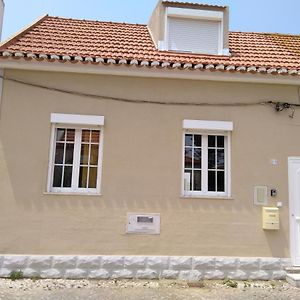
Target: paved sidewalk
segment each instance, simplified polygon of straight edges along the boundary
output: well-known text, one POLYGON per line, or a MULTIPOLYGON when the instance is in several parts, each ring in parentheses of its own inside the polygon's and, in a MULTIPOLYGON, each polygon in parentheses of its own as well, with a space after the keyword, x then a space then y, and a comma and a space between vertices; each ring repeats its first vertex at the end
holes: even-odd
POLYGON ((7 300, 77 300, 81 299, 88 300, 120 300, 124 299, 129 300, 179 300, 183 299, 192 300, 196 299, 199 300, 247 300, 256 299, 285 300, 300 300, 300 290, 292 287, 285 282, 281 281, 267 282, 238 282, 237 287, 231 287, 227 285, 237 284, 234 282, 227 284, 222 281, 207 281, 195 284, 189 284, 185 282, 171 281, 164 280, 158 281, 131 281, 133 280, 119 281, 110 280, 104 281, 72 280, 23 280, 15 281, 0 279, 0 299, 7 300))

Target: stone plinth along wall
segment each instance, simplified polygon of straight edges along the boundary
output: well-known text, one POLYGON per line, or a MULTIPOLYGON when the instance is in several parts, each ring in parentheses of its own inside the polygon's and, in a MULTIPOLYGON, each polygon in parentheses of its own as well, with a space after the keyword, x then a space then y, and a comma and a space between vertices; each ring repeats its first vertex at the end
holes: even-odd
POLYGON ((244 258, 222 257, 168 256, 63 256, 13 255, 4 255, 0 257, 0 277, 8 277, 12 271, 22 270, 24 277, 34 277, 39 276, 43 278, 96 279, 128 279, 132 278, 139 279, 176 279, 192 281, 197 281, 203 279, 222 279, 226 278, 238 280, 245 280, 249 279, 256 280, 285 279, 286 273, 284 268, 291 265, 290 259, 274 258, 244 258))

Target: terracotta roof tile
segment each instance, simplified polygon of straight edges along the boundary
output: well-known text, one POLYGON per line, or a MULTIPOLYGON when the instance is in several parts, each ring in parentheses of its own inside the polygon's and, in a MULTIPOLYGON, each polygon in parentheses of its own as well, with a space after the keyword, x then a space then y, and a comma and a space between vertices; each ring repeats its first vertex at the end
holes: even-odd
POLYGON ((215 65, 252 67, 283 68, 300 70, 300 36, 266 33, 240 32, 229 32, 229 38, 230 56, 207 55, 171 52, 157 50, 146 25, 94 21, 70 19, 47 16, 16 37, 0 47, 0 55, 6 52, 20 52, 63 56, 67 55, 73 57, 77 56, 121 60, 122 59, 131 60, 136 59, 140 61, 146 60, 150 62, 156 61, 182 64, 189 63, 194 65, 201 64, 211 64, 215 65))

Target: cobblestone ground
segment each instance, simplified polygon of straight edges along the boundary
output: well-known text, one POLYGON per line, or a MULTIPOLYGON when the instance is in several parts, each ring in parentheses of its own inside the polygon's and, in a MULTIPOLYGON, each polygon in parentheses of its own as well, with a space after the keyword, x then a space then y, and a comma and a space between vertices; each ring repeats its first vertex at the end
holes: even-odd
POLYGON ((162 280, 158 281, 139 281, 125 280, 118 281, 114 280, 100 281, 78 280, 20 280, 12 281, 8 279, 0 279, 0 299, 11 300, 19 299, 26 300, 77 300, 81 299, 88 300, 118 300, 122 299, 131 300, 163 300, 196 299, 221 300, 226 299, 235 300, 268 299, 272 300, 289 299, 300 299, 300 290, 290 286, 285 281, 263 282, 252 282, 248 281, 242 282, 207 281, 192 283, 162 280))

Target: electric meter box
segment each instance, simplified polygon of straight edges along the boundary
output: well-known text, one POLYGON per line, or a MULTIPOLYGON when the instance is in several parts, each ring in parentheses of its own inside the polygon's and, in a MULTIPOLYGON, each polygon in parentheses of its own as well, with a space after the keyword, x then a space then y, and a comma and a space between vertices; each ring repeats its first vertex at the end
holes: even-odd
POLYGON ((147 234, 151 235, 160 234, 160 214, 148 214, 140 213, 142 214, 136 213, 128 213, 127 216, 127 233, 132 234, 147 234))
POLYGON ((263 229, 266 230, 279 230, 280 226, 279 219, 279 208, 277 207, 263 207, 263 229))

